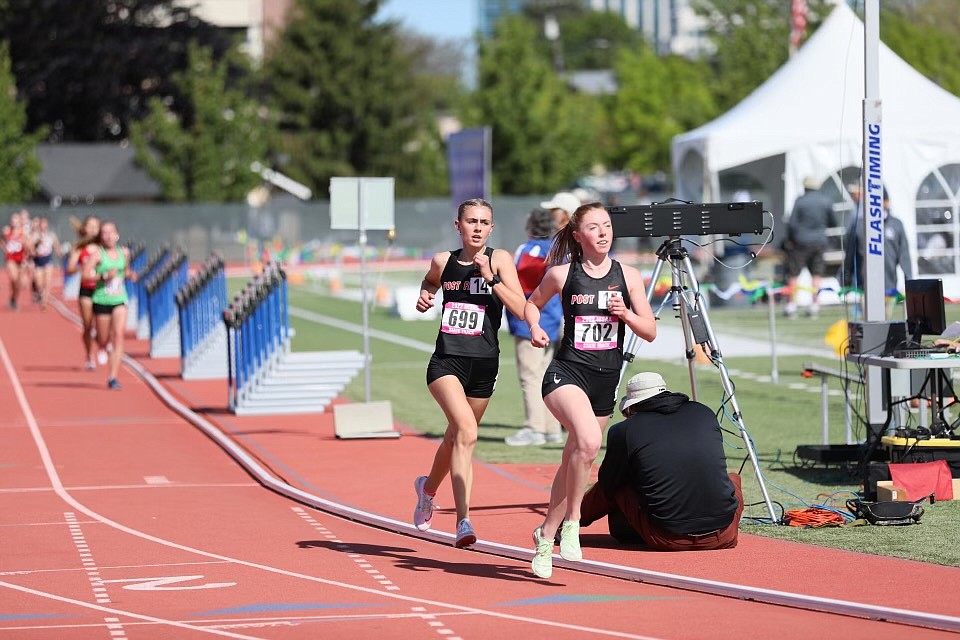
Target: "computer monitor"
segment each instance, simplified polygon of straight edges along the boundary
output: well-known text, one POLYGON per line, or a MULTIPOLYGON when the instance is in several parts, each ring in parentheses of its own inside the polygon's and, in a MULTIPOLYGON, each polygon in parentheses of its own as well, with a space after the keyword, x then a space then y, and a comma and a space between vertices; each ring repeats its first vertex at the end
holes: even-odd
POLYGON ((913 337, 914 341, 918 343, 923 335, 940 335, 946 330, 946 322, 942 283, 941 279, 915 279, 905 281, 905 298, 907 330, 913 337))

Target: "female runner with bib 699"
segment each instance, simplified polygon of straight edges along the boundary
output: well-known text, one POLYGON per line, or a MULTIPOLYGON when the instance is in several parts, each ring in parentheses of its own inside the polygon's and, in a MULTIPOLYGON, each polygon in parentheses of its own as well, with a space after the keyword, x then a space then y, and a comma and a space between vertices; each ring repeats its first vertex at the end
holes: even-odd
POLYGON ((650 342, 656 337, 655 319, 646 296, 641 275, 636 269, 613 260, 608 255, 614 238, 610 216, 601 204, 594 202, 579 207, 567 225, 556 233, 547 261, 551 265, 537 289, 530 295, 525 308, 525 318, 531 330, 531 343, 538 348, 549 344, 549 338, 539 325, 540 309, 555 294, 560 293, 564 316, 564 330, 561 344, 544 375, 542 393, 546 406, 569 433, 552 486, 549 506, 543 523, 533 533, 536 549, 531 568, 538 577, 549 578, 552 574, 552 555, 555 536, 560 530, 560 556, 570 562, 583 559, 579 539, 580 508, 592 465, 600 449, 604 429, 613 412, 623 359, 625 325, 638 337, 650 342))
POLYGON ((461 249, 436 253, 423 280, 416 308, 422 313, 433 307, 436 290, 443 289, 443 305, 436 347, 427 368, 427 387, 449 422, 428 476, 419 476, 413 483, 417 494, 414 523, 419 530, 429 530, 434 509, 433 500, 440 483, 450 473, 457 516, 455 547, 464 548, 476 543, 477 537, 469 518, 469 506, 472 483, 472 454, 477 440, 479 423, 495 388, 499 362, 498 334, 504 306, 519 316, 524 312, 525 300, 512 256, 508 251, 486 247, 486 242, 494 226, 492 206, 484 199, 470 199, 460 205, 455 223, 463 245, 461 249))

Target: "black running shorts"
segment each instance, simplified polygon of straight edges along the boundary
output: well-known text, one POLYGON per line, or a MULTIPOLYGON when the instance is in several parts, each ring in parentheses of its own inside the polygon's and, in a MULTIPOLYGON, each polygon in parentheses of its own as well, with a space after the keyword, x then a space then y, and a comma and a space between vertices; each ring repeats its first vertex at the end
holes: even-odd
POLYGON ((566 385, 574 385, 582 389, 589 398, 595 415, 599 417, 606 417, 613 414, 616 397, 616 392, 620 377, 620 371, 616 369, 603 369, 563 360, 554 359, 548 367, 543 378, 541 393, 544 398, 556 389, 566 385))
POLYGON ((482 358, 462 356, 439 356, 435 354, 431 358, 427 367, 426 380, 428 385, 441 377, 451 375, 457 377, 463 387, 466 396, 472 398, 490 398, 495 388, 498 372, 499 358, 482 358))

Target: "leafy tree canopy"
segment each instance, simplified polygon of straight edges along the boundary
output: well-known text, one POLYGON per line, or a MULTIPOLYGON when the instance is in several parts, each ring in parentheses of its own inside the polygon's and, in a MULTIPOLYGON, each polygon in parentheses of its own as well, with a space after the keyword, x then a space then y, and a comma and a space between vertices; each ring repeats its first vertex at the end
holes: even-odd
POLYGON ((226 60, 215 61, 212 52, 197 45, 189 45, 187 68, 172 77, 179 98, 150 98, 147 117, 131 126, 131 136, 137 148, 137 159, 163 187, 165 198, 175 201, 235 201, 244 199, 248 192, 262 181, 260 177, 251 171, 251 163, 266 161, 271 128, 264 108, 237 89, 228 87, 228 64, 226 60))
POLYGON ((953 11, 947 11, 947 3, 938 0, 925 3, 913 10, 906 8, 890 8, 882 11, 880 20, 881 38, 889 47, 920 72, 943 88, 956 95, 960 95, 960 68, 954 62, 960 59, 960 19, 955 1, 948 2, 953 11))
POLYGON ((618 52, 622 48, 635 51, 639 50, 644 44, 644 39, 641 33, 627 25, 621 16, 612 12, 590 11, 583 15, 560 20, 560 39, 562 43, 565 68, 569 70, 594 69, 610 69, 614 67, 618 52))
MULTIPOLYGON (((706 34, 716 50, 711 60, 714 71, 711 89, 720 111, 725 111, 734 106, 761 84, 786 62, 788 55, 791 3, 784 0, 692 0, 692 7, 707 20, 706 34)), ((813 33, 832 8, 831 0, 806 0, 809 8, 807 34, 813 33)))
POLYGON ((326 193, 331 176, 396 176, 398 195, 437 193, 438 189, 446 191, 443 154, 430 107, 431 99, 414 72, 412 52, 402 45, 396 23, 374 21, 381 0, 296 0, 289 23, 269 55, 264 69, 266 82, 280 117, 282 147, 290 162, 282 169, 312 187, 318 193, 326 193))
POLYGON ((37 190, 41 166, 35 152, 36 144, 43 134, 43 130, 33 135, 25 133, 26 115, 25 105, 17 99, 17 90, 12 72, 8 46, 6 42, 0 42, 0 168, 0 203, 18 203, 28 200, 37 190))
POLYGON ((588 96, 575 96, 557 75, 536 42, 536 28, 522 16, 511 16, 498 21, 495 36, 480 45, 478 87, 465 106, 464 121, 467 126, 492 126, 492 158, 494 191, 510 194, 539 193, 553 191, 589 170, 599 153, 597 147, 601 132, 602 112, 597 102, 588 96))
POLYGON ((219 57, 229 46, 229 40, 222 32, 192 15, 187 3, 171 0, 4 0, 0 5, 0 40, 9 40, 12 67, 22 97, 28 101, 28 129, 32 131, 48 124, 53 140, 84 141, 105 141, 125 138, 130 122, 146 115, 149 97, 170 93, 170 76, 186 64, 187 42, 194 40, 212 48, 219 57))
POLYGON ((670 144, 673 137, 708 121, 718 113, 709 87, 710 68, 702 62, 693 62, 677 56, 658 57, 647 46, 636 51, 622 50, 617 60, 616 69, 619 87, 611 108, 611 119, 615 149, 614 154, 615 165, 642 172, 670 169, 670 144))

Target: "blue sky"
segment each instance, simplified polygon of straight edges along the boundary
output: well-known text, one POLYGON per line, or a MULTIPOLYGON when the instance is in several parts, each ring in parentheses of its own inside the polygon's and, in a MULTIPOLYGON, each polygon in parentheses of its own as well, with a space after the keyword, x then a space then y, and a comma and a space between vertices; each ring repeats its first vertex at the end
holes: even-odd
POLYGON ((446 39, 470 38, 477 27, 478 12, 476 0, 387 0, 381 10, 383 16, 403 23, 409 29, 435 38, 446 39))

